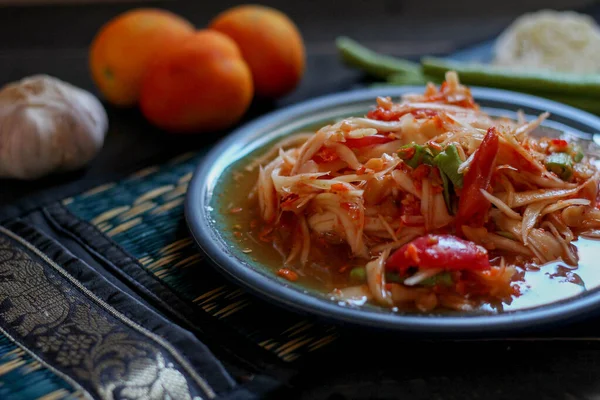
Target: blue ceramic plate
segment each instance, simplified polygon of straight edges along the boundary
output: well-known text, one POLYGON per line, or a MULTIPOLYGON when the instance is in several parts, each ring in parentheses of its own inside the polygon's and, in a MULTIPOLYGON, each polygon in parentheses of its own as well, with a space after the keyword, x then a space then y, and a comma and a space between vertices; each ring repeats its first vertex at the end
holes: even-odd
MULTIPOLYGON (((283 109, 260 118, 236 130, 213 149, 198 168, 189 187, 186 203, 186 217, 195 240, 220 271, 237 283, 273 303, 288 309, 311 314, 333 320, 365 326, 399 330, 407 332, 450 333, 487 333, 536 327, 590 315, 600 306, 600 290, 592 289, 566 299, 528 309, 498 313, 455 313, 427 315, 394 312, 375 306, 352 307, 336 303, 326 294, 277 277, 273 269, 255 260, 252 253, 246 255, 227 222, 226 207, 223 203, 222 194, 233 169, 248 160, 250 156, 264 150, 268 144, 286 135, 340 118, 355 115, 363 115, 373 106, 376 96, 390 96, 396 98, 408 92, 422 92, 422 87, 392 88, 359 90, 322 97, 283 109)), ((522 110, 530 117, 548 110, 552 115, 541 130, 543 135, 550 136, 563 132, 590 140, 596 132, 600 132, 600 119, 592 115, 562 104, 531 96, 512 92, 475 87, 472 91, 476 100, 490 115, 514 117, 517 110, 522 110)))

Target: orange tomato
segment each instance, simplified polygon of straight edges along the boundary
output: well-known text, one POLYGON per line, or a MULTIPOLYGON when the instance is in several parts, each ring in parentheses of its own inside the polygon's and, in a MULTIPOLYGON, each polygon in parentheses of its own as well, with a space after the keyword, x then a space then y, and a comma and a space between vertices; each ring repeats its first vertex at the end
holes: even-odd
POLYGON ((94 38, 90 48, 89 57, 89 63, 93 80, 104 97, 111 103, 118 106, 134 106, 138 100, 141 80, 149 64, 155 57, 164 53, 175 44, 192 35, 195 31, 194 26, 186 20, 174 14, 164 10, 143 8, 126 12, 116 17, 103 26, 94 38))
POLYGON ((243 115, 249 106, 253 96, 252 76, 250 71, 234 41, 219 32, 208 30, 202 30, 173 47, 171 51, 163 55, 150 65, 143 79, 140 100, 141 110, 148 120, 160 128, 173 132, 187 133, 225 129, 236 123, 243 115))
POLYGON ((302 38, 295 24, 284 14, 274 9, 256 5, 243 5, 228 10, 220 14, 210 23, 209 28, 224 33, 233 39, 238 45, 252 73, 256 93, 260 96, 274 98, 287 94, 297 86, 303 74, 305 67, 305 51, 302 38))

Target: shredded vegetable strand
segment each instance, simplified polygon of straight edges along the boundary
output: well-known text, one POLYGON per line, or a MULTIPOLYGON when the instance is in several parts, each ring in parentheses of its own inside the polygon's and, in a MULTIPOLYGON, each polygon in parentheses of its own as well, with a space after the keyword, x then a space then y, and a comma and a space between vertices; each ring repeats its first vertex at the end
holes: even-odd
POLYGON ((530 133, 540 126, 543 122, 545 120, 550 116, 550 112, 545 112, 540 115, 537 119, 531 122, 523 124, 514 131, 514 137, 518 140, 522 140, 530 133))
POLYGON ((548 205, 542 210, 541 215, 543 216, 565 208, 574 205, 578 205, 587 206, 591 204, 590 200, 586 199, 571 199, 567 200, 560 200, 553 204, 548 205))
MULTIPOLYGON (((513 207, 519 207, 543 200, 556 200, 576 194, 579 190, 578 187, 570 189, 544 189, 521 192, 517 192, 514 194, 513 207)), ((497 197, 505 203, 507 195, 504 192, 497 197)))
POLYGON ((548 221, 544 221, 541 225, 542 228, 550 230, 550 231, 563 248, 563 255, 566 262, 571 265, 577 265, 578 259, 577 255, 573 252, 569 245, 569 242, 564 239, 560 234, 557 229, 553 224, 548 221))
POLYGON ((442 272, 442 269, 427 269, 429 270, 424 270, 418 272, 412 276, 404 280, 403 284, 408 286, 412 286, 416 285, 420 283, 424 280, 432 277, 442 272))
POLYGON ((302 246, 301 256, 300 258, 302 265, 306 265, 309 259, 311 243, 310 242, 310 234, 307 222, 305 217, 301 215, 300 219, 300 223, 303 241, 302 246))
POLYGON ((528 205, 523 215, 522 228, 522 235, 523 242, 526 246, 528 241, 529 232, 533 229, 541 215, 542 210, 543 210, 547 203, 548 202, 539 202, 528 205))
POLYGON ((287 137, 274 144, 272 148, 266 153, 250 162, 245 168, 246 171, 252 171, 261 165, 272 159, 280 150, 306 142, 309 138, 313 137, 314 133, 310 132, 300 132, 287 137))
POLYGON ((390 294, 385 287, 386 282, 385 281, 384 264, 389 254, 389 250, 382 252, 378 258, 366 264, 366 269, 367 283, 370 291, 376 301, 383 305, 392 306, 393 302, 390 294))
POLYGON ((457 171, 457 172, 462 174, 467 170, 468 170, 474 158, 475 154, 475 152, 473 152, 459 167, 457 171))
POLYGON ((342 144, 337 143, 331 145, 330 148, 334 150, 339 156, 343 161, 347 163, 349 167, 355 170, 360 169, 361 165, 356 156, 348 147, 342 144))
POLYGON ((381 214, 378 214, 378 217, 381 222, 385 228, 386 230, 390 235, 393 240, 396 241, 398 240, 394 231, 387 221, 384 218, 381 214))
POLYGON ((575 238, 571 230, 564 222, 561 217, 558 216, 557 213, 553 213, 546 216, 546 219, 551 222, 560 233, 564 237, 567 242, 572 242, 575 238))
POLYGON ((484 197, 510 218, 518 220, 522 220, 522 216, 518 213, 512 210, 508 205, 498 198, 494 196, 482 188, 480 191, 484 197))

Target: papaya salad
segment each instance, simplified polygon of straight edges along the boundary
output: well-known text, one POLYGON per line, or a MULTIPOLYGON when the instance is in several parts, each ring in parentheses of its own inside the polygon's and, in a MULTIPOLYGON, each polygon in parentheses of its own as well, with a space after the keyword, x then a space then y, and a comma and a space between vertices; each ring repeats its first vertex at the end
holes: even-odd
POLYGON ((257 216, 250 224, 256 239, 276 249, 281 257, 279 275, 291 281, 334 274, 336 278, 329 287, 331 298, 346 304, 360 305, 367 302, 390 308, 426 312, 438 309, 473 310, 484 304, 508 304, 522 293, 519 284, 529 271, 543 269, 545 264, 558 261, 573 269, 578 266, 578 251, 573 242, 582 234, 597 235, 600 222, 598 203, 599 172, 574 141, 554 138, 541 138, 531 134, 550 114, 545 113, 528 122, 521 112, 517 120, 490 117, 476 104, 469 89, 461 84, 456 73, 450 71, 441 87, 428 84, 423 94, 405 95, 399 103, 384 97, 376 98, 376 105, 366 116, 346 118, 311 132, 289 136, 274 145, 263 155, 246 166, 247 171, 256 170, 258 177, 250 198, 257 216))

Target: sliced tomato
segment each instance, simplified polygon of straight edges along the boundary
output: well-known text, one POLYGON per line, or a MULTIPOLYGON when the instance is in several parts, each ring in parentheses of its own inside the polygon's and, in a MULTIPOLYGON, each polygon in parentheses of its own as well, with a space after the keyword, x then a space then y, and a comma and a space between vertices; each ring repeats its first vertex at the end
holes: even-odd
POLYGON ((360 138, 356 138, 346 139, 345 145, 350 148, 360 148, 368 146, 380 144, 384 144, 392 141, 392 139, 387 136, 379 134, 374 134, 376 135, 367 136, 360 138))
POLYGON ((416 267, 420 269, 429 269, 440 268, 446 270, 472 270, 476 271, 489 269, 490 265, 487 252, 483 247, 479 246, 472 242, 464 240, 452 235, 438 235, 430 234, 416 239, 406 244, 394 252, 388 259, 386 263, 386 269, 402 273, 411 267, 416 267))
POLYGON ((487 133, 478 149, 477 149, 470 167, 464 177, 463 184, 463 188, 460 194, 458 211, 456 220, 458 233, 462 233, 462 225, 469 224, 476 226, 482 226, 486 215, 489 209, 491 204, 481 193, 481 189, 486 190, 489 188, 499 148, 499 139, 494 127, 488 129, 487 133))

